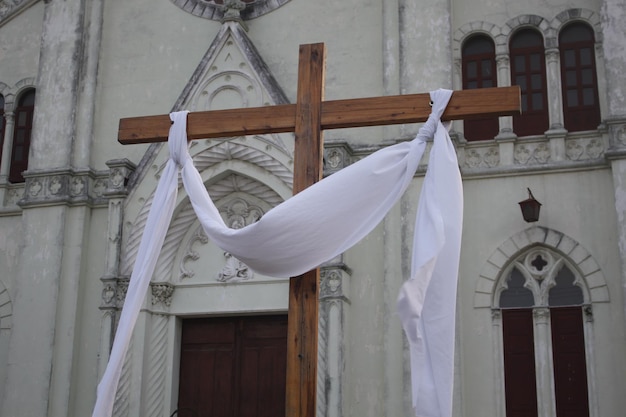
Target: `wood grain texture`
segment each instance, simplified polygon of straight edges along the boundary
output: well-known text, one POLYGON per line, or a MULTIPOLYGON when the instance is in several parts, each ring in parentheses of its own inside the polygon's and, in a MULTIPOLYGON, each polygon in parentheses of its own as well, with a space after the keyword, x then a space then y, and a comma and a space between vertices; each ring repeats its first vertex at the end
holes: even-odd
MULTIPOLYGON (((429 93, 362 98, 327 101, 321 103, 321 130, 354 127, 376 126, 424 122, 431 112, 429 93)), ((197 112, 189 113, 187 132, 190 140, 208 138, 225 138, 244 135, 291 132, 295 130, 298 103, 282 105, 197 112)), ((456 120, 520 114, 520 86, 454 91, 441 120, 456 120)), ((118 139, 121 144, 147 143, 167 141, 171 122, 168 115, 125 118, 120 120, 118 139)))
MULTIPOLYGON (((319 286, 319 268, 290 279, 289 294, 287 364, 286 401, 286 417, 316 417, 316 412, 319 286)), ((294 179, 294 194, 303 190, 321 179, 322 175, 323 147, 323 133, 321 127, 321 105, 324 93, 325 49, 323 43, 300 46, 300 54, 295 128, 294 179)))

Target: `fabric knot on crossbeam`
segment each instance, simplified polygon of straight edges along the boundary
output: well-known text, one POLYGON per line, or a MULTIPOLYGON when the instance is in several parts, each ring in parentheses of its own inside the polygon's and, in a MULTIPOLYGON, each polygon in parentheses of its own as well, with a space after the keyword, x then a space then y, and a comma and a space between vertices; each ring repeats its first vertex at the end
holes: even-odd
POLYGON ((339 255, 353 246, 375 228, 406 191, 413 179, 428 141, 435 138, 420 198, 416 220, 411 275, 403 287, 399 298, 398 311, 411 346, 413 397, 418 416, 447 417, 451 416, 454 342, 454 320, 463 205, 461 179, 454 149, 447 131, 440 119, 452 94, 448 89, 431 92, 432 112, 414 140, 400 143, 380 150, 302 191, 266 213, 259 221, 239 229, 231 229, 225 223, 209 195, 188 151, 186 128, 187 112, 172 113, 169 140, 170 159, 160 178, 137 257, 108 365, 99 387, 93 417, 110 417, 125 354, 176 204, 179 170, 187 194, 206 234, 213 243, 243 262, 257 273, 277 277, 297 276, 339 255))

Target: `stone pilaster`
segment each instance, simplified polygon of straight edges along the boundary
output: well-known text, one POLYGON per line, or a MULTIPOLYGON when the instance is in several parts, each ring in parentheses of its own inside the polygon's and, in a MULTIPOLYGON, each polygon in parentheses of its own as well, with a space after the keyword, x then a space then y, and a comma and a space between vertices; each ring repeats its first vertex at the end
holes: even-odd
POLYGON ((345 368, 345 342, 343 336, 345 332, 347 308, 349 304, 349 280, 351 271, 341 260, 337 259, 321 267, 320 293, 318 365, 318 399, 317 403, 318 415, 323 416, 343 416, 343 395, 345 368))
MULTIPOLYGON (((451 2, 432 0, 423 0, 418 2, 411 0, 399 0, 400 38, 400 94, 421 93, 432 91, 441 88, 452 88, 452 74, 453 64, 450 52, 452 48, 451 41, 451 2)), ((404 133, 406 137, 412 137, 418 130, 413 126, 406 128, 414 131, 404 133)))
POLYGON ((626 18, 626 4, 621 0, 604 0, 601 11, 602 17, 602 31, 603 53, 605 66, 609 113, 609 118, 626 118, 626 84, 624 81, 624 74, 626 71, 626 56, 624 47, 626 40, 624 28, 624 22, 626 18))
MULTIPOLYGON (((76 326, 79 283, 86 208, 72 209, 62 202, 52 201, 49 206, 38 205, 25 206, 22 213, 24 245, 20 253, 13 317, 14 325, 8 352, 7 381, 0 415, 13 416, 68 416, 76 326)), ((70 159, 74 137, 76 99, 80 65, 84 4, 85 0, 45 1, 37 87, 36 111, 34 116, 29 166, 35 173, 54 172, 48 184, 38 183, 53 195, 71 192, 71 182, 62 173, 71 170, 70 159)), ((36 187, 33 182, 28 190, 34 191, 36 187)))
MULTIPOLYGON (((624 19, 626 19, 626 4, 620 0, 604 0, 602 8, 602 41, 606 84, 607 104, 608 108, 604 120, 608 128, 609 146, 606 156, 611 162, 615 192, 615 203, 618 234, 618 244, 621 261, 621 278, 623 293, 626 297, 626 156, 626 82, 624 82, 624 74, 626 70, 626 56, 624 46, 626 42, 626 36, 624 30, 624 19)), ((626 305, 623 312, 626 316, 626 305)))
POLYGON ((125 298, 125 292, 128 283, 119 284, 119 267, 122 235, 123 213, 123 202, 128 194, 127 183, 130 176, 136 167, 133 163, 126 159, 106 161, 110 169, 106 189, 102 196, 108 199, 108 220, 107 243, 105 255, 105 272, 101 279, 103 287, 100 307, 101 313, 100 338, 100 347, 98 367, 98 381, 102 377, 108 361, 117 320, 118 302, 120 297, 125 298))

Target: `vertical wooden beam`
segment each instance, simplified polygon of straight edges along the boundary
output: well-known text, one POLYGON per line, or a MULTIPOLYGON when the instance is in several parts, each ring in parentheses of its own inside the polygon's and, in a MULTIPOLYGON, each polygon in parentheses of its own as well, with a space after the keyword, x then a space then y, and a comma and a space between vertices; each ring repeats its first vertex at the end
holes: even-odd
MULTIPOLYGON (((318 328, 319 284, 319 268, 290 279, 289 294, 287 365, 286 398, 286 417, 316 417, 318 328)), ((325 48, 323 43, 304 45, 300 47, 295 129, 294 182, 293 186, 294 194, 301 191, 321 179, 323 155, 323 135, 321 127, 321 110, 324 92, 325 48)))

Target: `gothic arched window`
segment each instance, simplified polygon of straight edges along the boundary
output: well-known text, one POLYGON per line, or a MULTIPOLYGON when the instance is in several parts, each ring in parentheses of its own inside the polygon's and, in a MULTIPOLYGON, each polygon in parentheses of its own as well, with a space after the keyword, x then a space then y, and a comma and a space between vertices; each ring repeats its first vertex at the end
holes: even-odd
MULTIPOLYGON (((472 89, 493 87, 497 86, 495 55, 495 46, 492 40, 488 37, 484 35, 476 35, 464 42, 462 49, 462 63, 463 89, 472 89)), ((464 121, 464 136, 468 141, 488 139, 492 139, 498 134, 499 130, 498 118, 489 118, 485 119, 468 120, 464 121)))
POLYGON ((547 102, 547 86, 543 37, 539 32, 533 29, 522 29, 513 35, 509 43, 511 67, 511 84, 520 86, 522 114, 513 116, 513 130, 519 136, 523 136, 543 134, 549 128, 549 118, 547 102))
POLYGON ((594 51, 594 32, 587 24, 577 22, 566 26, 559 34, 559 40, 563 102, 564 123, 567 130, 573 131, 596 130, 600 122, 600 113, 597 84, 596 65, 594 51))
POLYGON ((22 174, 28 167, 28 156, 29 152, 35 101, 35 89, 30 89, 21 95, 18 102, 18 105, 15 110, 15 121, 9 177, 9 182, 16 183, 25 182, 22 174))
POLYGON ((584 284, 577 279, 574 271, 562 256, 545 247, 531 249, 514 260, 513 265, 503 278, 498 299, 502 320, 505 398, 506 415, 534 417, 542 415, 553 415, 551 410, 555 410, 557 416, 589 417, 583 307, 585 303, 584 284), (552 364, 552 369, 547 370, 539 364, 552 364))

